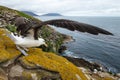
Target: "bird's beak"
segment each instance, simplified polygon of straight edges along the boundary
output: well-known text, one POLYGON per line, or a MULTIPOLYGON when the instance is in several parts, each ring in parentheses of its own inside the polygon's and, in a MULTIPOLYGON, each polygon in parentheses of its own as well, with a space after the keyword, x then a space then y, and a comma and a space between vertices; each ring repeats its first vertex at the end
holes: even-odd
POLYGON ((49 46, 45 43, 44 46, 47 47, 49 46))

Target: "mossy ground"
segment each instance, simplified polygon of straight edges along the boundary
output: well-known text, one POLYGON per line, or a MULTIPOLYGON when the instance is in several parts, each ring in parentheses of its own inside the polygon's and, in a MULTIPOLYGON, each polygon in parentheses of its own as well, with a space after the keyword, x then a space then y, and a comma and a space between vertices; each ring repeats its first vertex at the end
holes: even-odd
MULTIPOLYGON (((53 53, 45 52, 41 50, 43 49, 37 48, 29 48, 28 54, 30 55, 21 57, 20 61, 21 60, 26 66, 36 67, 35 66, 44 68, 45 69, 52 71, 59 72, 63 80, 79 80, 78 77, 79 77, 83 80, 87 80, 87 79, 84 74, 83 74, 81 70, 80 70, 74 65, 64 58, 53 53)), ((13 41, 8 38, 5 34, 5 30, 1 29, 0 30, 0 56, 1 54, 0 58, 0 62, 2 62, 3 60, 3 62, 14 58, 20 54, 21 53, 17 50, 15 45, 13 41)))
POLYGON ((8 38, 5 34, 5 31, 2 29, 0 29, 0 56, 1 54, 0 58, 0 62, 2 62, 15 58, 13 57, 17 57, 20 53, 16 48, 16 47, 13 41, 8 38))
POLYGON ((83 80, 87 80, 87 79, 81 70, 80 70, 74 65, 64 58, 60 56, 56 55, 52 53, 44 52, 40 49, 36 48, 30 48, 28 52, 29 55, 27 56, 25 56, 21 58, 22 63, 23 63, 28 66, 35 67, 35 66, 45 68, 45 69, 53 71, 58 72, 60 73, 63 80, 80 80, 77 78, 81 78, 83 80))

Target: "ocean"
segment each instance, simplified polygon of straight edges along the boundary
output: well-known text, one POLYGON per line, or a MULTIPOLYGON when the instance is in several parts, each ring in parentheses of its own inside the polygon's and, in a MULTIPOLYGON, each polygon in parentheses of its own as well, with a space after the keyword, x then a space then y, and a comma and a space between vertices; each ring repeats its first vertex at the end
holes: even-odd
POLYGON ((100 34, 96 36, 97 35, 92 35, 87 33, 83 33, 76 31, 70 31, 66 29, 60 28, 53 27, 56 29, 56 30, 62 33, 72 36, 75 40, 76 41, 69 42, 63 45, 66 45, 68 50, 64 53, 64 55, 69 56, 80 58, 83 58, 92 62, 100 63, 101 64, 108 68, 110 72, 116 73, 120 73, 120 17, 79 17, 75 16, 77 17, 55 16, 40 16, 36 18, 38 18, 43 21, 53 19, 67 19, 74 20, 80 22, 89 24, 94 25, 98 27, 102 28, 111 32, 115 35, 114 36, 106 35, 104 35, 100 34))

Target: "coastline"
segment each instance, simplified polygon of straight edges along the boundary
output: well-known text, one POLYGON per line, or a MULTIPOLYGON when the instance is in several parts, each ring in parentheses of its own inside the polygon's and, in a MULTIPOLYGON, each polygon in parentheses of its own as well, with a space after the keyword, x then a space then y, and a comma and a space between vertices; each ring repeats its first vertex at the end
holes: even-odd
MULTIPOLYGON (((76 73, 78 78, 79 77, 85 75, 90 79, 104 79, 114 80, 119 78, 120 76, 118 76, 118 77, 108 73, 108 72, 105 71, 105 73, 101 67, 101 66, 95 63, 91 63, 82 59, 73 58, 69 57, 65 57, 65 58, 50 52, 45 52, 41 50, 43 49, 37 48, 30 48, 29 56, 27 57, 24 56, 20 57, 20 52, 16 49, 15 44, 8 39, 7 36, 3 35, 2 30, 1 31, 1 36, 0 36, 2 40, 1 39, 1 46, 0 44, 1 49, 1 53, 0 60, 1 64, 0 65, 3 67, 0 67, 0 73, 1 71, 0 78, 2 77, 3 80, 7 80, 7 78, 13 80, 11 79, 26 79, 30 80, 31 77, 32 79, 33 80, 37 79, 35 78, 40 78, 41 80, 50 79, 55 79, 62 80, 61 77, 66 80, 70 80, 70 79, 74 78, 74 80, 76 79, 75 75, 76 73), (78 73, 83 75, 81 75, 79 76, 78 73), (10 44, 5 44, 7 42, 10 44), (6 74, 9 72, 9 75, 6 74), (68 74, 69 74, 71 75, 68 76, 68 74), (3 41, 4 44, 2 44, 3 41), (22 63, 23 65, 20 64, 22 63), (44 61, 45 59, 45 63, 44 61), (82 73, 81 71, 82 69, 82 73), (64 76, 65 74, 65 78, 64 76), (97 74, 97 78, 96 76, 97 74), (15 51, 17 52, 14 52, 15 51), (40 75, 41 74, 43 75, 40 75), (99 75, 100 74, 102 75, 99 75), (105 74, 107 75, 104 75, 105 74), (22 75, 22 78, 21 77, 22 75), (69 79, 68 78, 69 76, 69 79)), ((3 20, 2 20, 3 22, 0 26, 8 25, 9 21, 7 23, 7 20, 15 15, 17 15, 12 12, 12 14, 9 14, 9 10, 5 15, 6 15, 4 20, 4 16, 1 16, 3 20)), ((68 36, 66 40, 67 41, 71 40, 71 37, 68 36)), ((84 80, 84 77, 83 78, 84 80)))

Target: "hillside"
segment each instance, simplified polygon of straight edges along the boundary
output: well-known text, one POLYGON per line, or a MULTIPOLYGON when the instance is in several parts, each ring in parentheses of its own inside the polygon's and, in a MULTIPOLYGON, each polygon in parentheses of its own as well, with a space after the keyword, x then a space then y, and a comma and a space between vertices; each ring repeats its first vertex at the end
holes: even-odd
POLYGON ((63 16, 61 14, 55 13, 49 13, 41 15, 42 16, 63 16))
POLYGON ((83 58, 81 63, 79 59, 71 58, 66 58, 59 55, 61 54, 58 54, 58 51, 60 47, 64 42, 64 38, 62 37, 66 37, 64 34, 64 36, 53 29, 47 26, 45 26, 41 29, 40 34, 46 41, 46 42, 48 45, 48 47, 34 48, 29 48, 27 52, 28 54, 28 56, 26 56, 22 55, 20 51, 17 49, 15 44, 6 34, 7 31, 8 33, 8 30, 12 32, 16 31, 15 28, 16 26, 14 25, 15 21, 14 18, 19 17, 24 17, 32 23, 30 23, 29 27, 31 24, 36 25, 40 23, 40 20, 37 19, 31 16, 19 11, 11 9, 6 7, 0 6, 0 48, 0 80, 117 80, 119 76, 120 75, 114 76, 100 69, 101 66, 96 65, 93 64, 95 63, 90 63, 83 60, 83 58), (78 66, 78 64, 82 64, 81 65, 78 66), (86 64, 83 65, 83 62, 84 63, 86 64), (99 67, 97 68, 96 66, 97 66, 99 67), (91 69, 92 67, 92 71, 91 69))
POLYGON ((32 12, 28 11, 21 11, 29 15, 34 16, 38 16, 38 15, 32 12))

